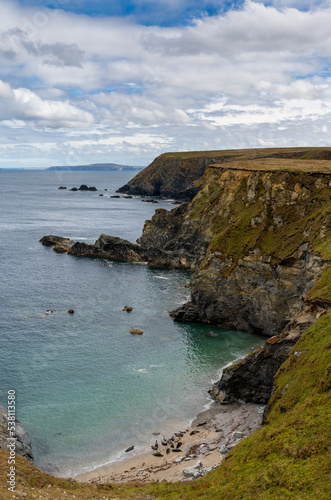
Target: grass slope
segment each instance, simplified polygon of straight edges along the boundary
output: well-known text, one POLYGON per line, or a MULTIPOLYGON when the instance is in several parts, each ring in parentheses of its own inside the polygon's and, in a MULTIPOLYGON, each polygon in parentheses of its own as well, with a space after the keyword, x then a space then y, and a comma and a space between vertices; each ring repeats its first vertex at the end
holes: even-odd
MULTIPOLYGON (((89 499, 106 498, 184 499, 191 500, 200 499, 244 500, 269 499, 328 500, 331 496, 331 455, 330 451, 331 433, 331 334, 331 313, 321 317, 310 329, 304 333, 286 362, 282 365, 275 379, 276 390, 270 401, 270 411, 268 415, 268 424, 237 445, 227 457, 220 467, 200 480, 192 482, 171 484, 167 483, 92 486, 54 478, 42 472, 23 459, 19 459, 17 465, 19 482, 17 490, 29 493, 27 498, 39 497, 56 499, 69 498, 89 499)), ((7 454, 0 452, 1 499, 12 498, 6 490, 7 454)))

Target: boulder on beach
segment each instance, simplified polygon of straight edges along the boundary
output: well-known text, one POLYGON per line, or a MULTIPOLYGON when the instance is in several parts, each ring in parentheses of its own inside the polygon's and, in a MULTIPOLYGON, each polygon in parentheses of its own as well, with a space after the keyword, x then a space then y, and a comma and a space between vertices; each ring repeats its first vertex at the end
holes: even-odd
POLYGON ((130 331, 131 334, 134 335, 142 335, 144 333, 143 330, 136 328, 132 328, 130 331))

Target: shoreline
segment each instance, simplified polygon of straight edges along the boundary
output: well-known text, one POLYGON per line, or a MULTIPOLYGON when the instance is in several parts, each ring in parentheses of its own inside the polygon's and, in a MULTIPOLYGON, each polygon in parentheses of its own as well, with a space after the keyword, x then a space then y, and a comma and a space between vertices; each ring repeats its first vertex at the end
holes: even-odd
POLYGON ((185 429, 178 429, 173 436, 164 436, 169 443, 165 446, 161 444, 162 434, 153 436, 158 442, 158 448, 147 453, 138 454, 121 461, 112 464, 99 467, 89 472, 79 474, 74 477, 75 481, 101 484, 110 482, 117 483, 135 481, 146 482, 165 481, 169 482, 188 481, 202 476, 219 465, 229 451, 242 439, 248 436, 261 427, 265 405, 252 403, 235 403, 224 405, 213 401, 209 408, 200 412, 192 422, 190 426, 185 429), (184 474, 183 469, 191 468, 184 474), (162 456, 154 456, 153 453, 158 453, 162 456), (173 449, 180 449, 174 453, 173 449), (175 438, 172 442, 169 437, 175 438))

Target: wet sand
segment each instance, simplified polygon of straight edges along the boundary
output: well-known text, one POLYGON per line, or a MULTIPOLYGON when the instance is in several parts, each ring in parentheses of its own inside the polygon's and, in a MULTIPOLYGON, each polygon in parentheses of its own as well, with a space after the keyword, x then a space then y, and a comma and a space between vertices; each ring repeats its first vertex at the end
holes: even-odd
MULTIPOLYGON (((158 449, 142 454, 134 455, 123 461, 98 468, 90 472, 78 475, 74 478, 80 482, 103 483, 111 482, 118 483, 132 481, 167 481, 171 482, 192 480, 194 478, 184 476, 183 469, 197 465, 197 470, 200 477, 210 470, 218 466, 226 455, 227 451, 241 440, 249 435, 261 426, 264 406, 251 403, 247 404, 236 403, 227 405, 222 405, 214 402, 209 409, 201 412, 187 429, 179 429, 175 432, 183 436, 172 435, 175 440, 171 441, 173 448, 169 443, 165 446, 161 444, 162 434, 152 437, 158 441, 158 449), (157 451, 163 456, 153 456, 157 451), (174 452, 173 449, 182 450, 174 452)), ((172 436, 165 436, 168 441, 172 436)))

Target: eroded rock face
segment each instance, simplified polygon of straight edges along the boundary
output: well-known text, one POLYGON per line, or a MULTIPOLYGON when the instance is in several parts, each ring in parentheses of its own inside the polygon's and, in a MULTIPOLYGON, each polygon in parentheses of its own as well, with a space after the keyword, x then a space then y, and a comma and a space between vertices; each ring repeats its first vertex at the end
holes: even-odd
POLYGON ((216 400, 224 404, 238 401, 266 404, 271 396, 273 387, 274 377, 280 366, 287 358, 295 343, 295 339, 282 339, 274 336, 275 342, 267 342, 255 351, 241 361, 234 365, 224 369, 221 379, 214 384, 213 388, 209 391, 211 396, 216 400))
POLYGON ((200 230, 198 225, 186 217, 188 205, 184 203, 170 211, 163 209, 156 210, 152 219, 145 222, 142 236, 137 240, 146 255, 149 265, 153 267, 165 267, 194 270, 205 257, 210 238, 200 230))
POLYGON ((209 259, 205 267, 197 271, 191 283, 191 301, 172 313, 173 318, 185 321, 199 320, 234 330, 253 332, 268 336, 278 335, 288 322, 299 314, 304 307, 304 298, 316 280, 319 272, 323 269, 324 265, 319 255, 310 254, 309 243, 304 243, 292 255, 291 259, 278 263, 271 263, 270 256, 262 256, 258 247, 240 260, 229 275, 224 276, 222 272, 227 268, 227 261, 223 262, 213 254, 209 255, 209 259))
MULTIPOLYGON (((31 442, 27 432, 25 428, 19 420, 15 419, 15 439, 16 437, 15 446, 15 453, 20 456, 32 462, 33 462, 33 457, 31 447, 31 442)), ((7 443, 9 443, 8 438, 10 438, 8 430, 7 421, 7 411, 4 407, 0 406, 0 449, 8 451, 7 443)))
POLYGON ((311 174, 306 172, 260 171, 212 166, 206 171, 203 188, 188 206, 182 217, 182 229, 187 232, 186 228, 196 228, 210 243, 191 281, 191 301, 170 314, 176 319, 183 321, 202 321, 231 329, 255 332, 268 336, 278 334, 305 306, 305 296, 316 282, 320 272, 326 267, 326 263, 314 247, 317 241, 325 242, 330 235, 330 218, 324 206, 329 201, 331 174, 311 174))
POLYGON ((200 179, 201 179, 207 166, 216 160, 212 158, 183 158, 171 157, 171 155, 162 155, 157 158, 147 167, 126 184, 120 188, 117 192, 133 195, 169 197, 174 197, 179 200, 186 201, 190 201, 198 191, 201 185, 200 179))

